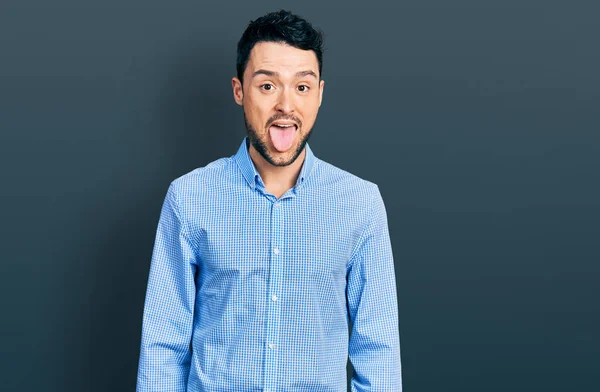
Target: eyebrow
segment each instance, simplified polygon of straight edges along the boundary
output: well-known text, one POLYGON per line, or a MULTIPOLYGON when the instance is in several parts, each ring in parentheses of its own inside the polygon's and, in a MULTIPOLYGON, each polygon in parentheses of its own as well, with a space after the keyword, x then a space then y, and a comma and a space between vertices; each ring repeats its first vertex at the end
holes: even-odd
MULTIPOLYGON (((278 77, 279 73, 278 72, 261 69, 259 69, 253 73, 252 77, 254 77, 261 74, 264 75, 270 76, 274 76, 278 77)), ((300 71, 296 73, 296 77, 312 76, 317 79, 319 79, 318 78, 314 71, 310 70, 306 70, 304 71, 300 71)))

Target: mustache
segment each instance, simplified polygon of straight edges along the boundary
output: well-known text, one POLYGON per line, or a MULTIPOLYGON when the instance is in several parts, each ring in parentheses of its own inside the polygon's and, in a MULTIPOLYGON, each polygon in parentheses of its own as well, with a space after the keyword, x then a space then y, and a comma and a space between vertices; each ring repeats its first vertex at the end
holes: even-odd
POLYGON ((266 128, 267 128, 274 122, 280 120, 285 120, 294 121, 298 126, 298 128, 301 128, 302 124, 301 120, 294 116, 285 115, 281 115, 277 114, 268 119, 267 123, 266 124, 266 128))

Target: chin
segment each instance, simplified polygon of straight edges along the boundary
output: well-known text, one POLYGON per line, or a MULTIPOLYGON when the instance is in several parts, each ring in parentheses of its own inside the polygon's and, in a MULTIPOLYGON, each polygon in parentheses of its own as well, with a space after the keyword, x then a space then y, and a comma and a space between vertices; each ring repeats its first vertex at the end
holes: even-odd
POLYGON ((269 157, 263 157, 272 165, 281 167, 290 165, 295 162, 299 154, 295 154, 296 149, 291 149, 285 152, 280 152, 276 150, 270 153, 269 157))
POLYGON ((268 151, 265 151, 260 149, 255 146, 255 148, 261 155, 264 159, 272 165, 281 167, 290 165, 295 162, 298 157, 302 151, 299 151, 300 141, 296 141, 288 150, 282 152, 277 150, 274 146, 269 143, 268 151))

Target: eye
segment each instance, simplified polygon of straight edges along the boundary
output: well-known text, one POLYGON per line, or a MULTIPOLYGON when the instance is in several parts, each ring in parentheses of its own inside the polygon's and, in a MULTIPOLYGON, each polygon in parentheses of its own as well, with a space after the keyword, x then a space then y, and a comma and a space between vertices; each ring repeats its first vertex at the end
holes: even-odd
POLYGON ((266 84, 263 84, 259 87, 267 91, 273 90, 272 89, 272 84, 268 83, 264 83, 266 84))
POLYGON ((302 85, 298 86, 298 88, 300 92, 307 92, 310 88, 309 86, 305 85, 302 85))

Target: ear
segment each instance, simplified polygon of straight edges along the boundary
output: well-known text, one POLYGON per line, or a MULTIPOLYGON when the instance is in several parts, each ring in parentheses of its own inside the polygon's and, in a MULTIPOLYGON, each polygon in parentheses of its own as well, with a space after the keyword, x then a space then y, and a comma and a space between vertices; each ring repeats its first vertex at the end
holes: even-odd
POLYGON ((320 81, 319 90, 319 108, 321 105, 323 96, 323 92, 325 81, 323 80, 320 81))
POLYGON ((241 106, 243 105, 243 87, 241 82, 237 77, 233 77, 232 80, 232 86, 234 99, 237 104, 241 106))

